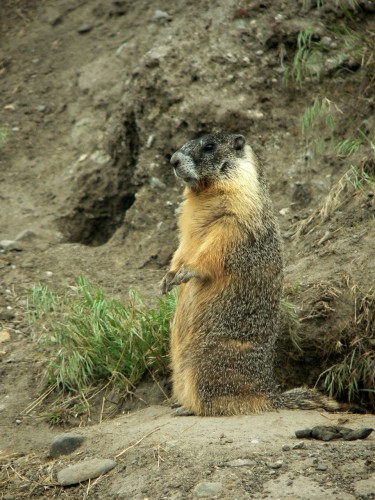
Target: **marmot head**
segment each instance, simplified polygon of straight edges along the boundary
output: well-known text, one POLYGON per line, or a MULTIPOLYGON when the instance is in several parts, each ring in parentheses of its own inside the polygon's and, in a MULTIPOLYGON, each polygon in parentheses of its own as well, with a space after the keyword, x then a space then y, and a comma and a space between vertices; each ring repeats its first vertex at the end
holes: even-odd
POLYGON ((238 164, 238 160, 246 158, 246 140, 244 136, 239 134, 233 134, 220 133, 207 135, 195 140, 192 140, 183 145, 178 151, 174 153, 170 160, 176 176, 182 179, 186 185, 194 190, 198 190, 226 178, 230 178, 232 173, 238 164))

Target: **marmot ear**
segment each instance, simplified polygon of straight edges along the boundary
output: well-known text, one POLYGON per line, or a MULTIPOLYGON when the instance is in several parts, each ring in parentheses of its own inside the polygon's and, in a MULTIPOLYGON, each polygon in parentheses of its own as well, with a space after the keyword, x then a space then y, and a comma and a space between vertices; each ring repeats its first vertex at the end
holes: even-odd
POLYGON ((234 141, 234 149, 237 150, 241 150, 244 148, 246 141, 245 137, 242 135, 236 135, 234 141))

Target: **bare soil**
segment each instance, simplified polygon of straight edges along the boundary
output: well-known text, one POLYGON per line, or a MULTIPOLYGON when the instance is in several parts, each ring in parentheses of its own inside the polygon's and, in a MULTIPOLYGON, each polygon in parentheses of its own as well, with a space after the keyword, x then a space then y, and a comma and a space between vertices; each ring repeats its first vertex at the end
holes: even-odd
MULTIPOLYGON (((219 483, 218 489, 206 495, 217 498, 375 498, 375 436, 355 442, 308 442, 296 448, 295 430, 320 424, 343 423, 353 427, 375 427, 375 416, 334 415, 298 410, 229 418, 176 418, 165 399, 166 385, 145 381, 134 396, 119 407, 99 398, 91 415, 61 421, 87 439, 77 453, 54 461, 46 456, 53 437, 65 430, 40 416, 43 405, 26 412, 43 391, 42 380, 47 354, 37 342, 38 332, 31 331, 27 316, 27 299, 34 284, 43 283, 59 291, 75 284, 79 275, 125 301, 130 289, 137 289, 151 305, 159 295, 158 284, 176 247, 176 213, 182 192, 169 167, 169 156, 188 139, 213 131, 243 132, 264 160, 284 242, 286 272, 285 295, 298 305, 304 353, 297 351, 285 335, 280 344, 279 380, 283 388, 314 383, 340 350, 338 343, 353 322, 355 303, 374 285, 375 267, 374 193, 367 189, 344 193, 335 209, 326 217, 315 217, 296 237, 292 236, 327 199, 331 189, 348 168, 347 160, 326 152, 316 154, 301 135, 301 116, 317 97, 326 95, 343 111, 338 138, 345 139, 353 128, 374 129, 374 99, 367 69, 346 62, 324 72, 321 81, 309 80, 300 88, 283 82, 283 75, 296 50, 298 33, 311 25, 318 37, 326 36, 324 25, 340 22, 344 14, 333 2, 326 1, 320 10, 295 1, 144 1, 59 0, 49 1, 3 0, 0 13, 0 126, 8 130, 7 140, 0 150, 0 423, 0 498, 193 498, 202 494, 197 485, 203 482, 219 483), (128 447, 108 476, 66 489, 56 484, 56 472, 68 464, 92 457, 112 458, 128 447), (234 459, 247 459, 254 463, 239 467, 227 464, 234 459)), ((358 32, 374 27, 374 2, 363 1, 353 16, 358 32)), ((333 42, 326 52, 327 59, 337 57, 338 48, 333 42)), ((322 138, 328 150, 329 134, 322 128, 322 138)))

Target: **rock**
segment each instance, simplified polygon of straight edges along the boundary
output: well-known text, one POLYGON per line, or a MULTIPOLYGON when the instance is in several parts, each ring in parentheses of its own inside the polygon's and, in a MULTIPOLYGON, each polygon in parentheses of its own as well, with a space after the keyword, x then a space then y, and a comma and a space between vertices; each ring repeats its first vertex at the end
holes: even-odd
POLYGON ((36 233, 33 230, 29 229, 25 229, 18 234, 15 239, 17 241, 25 240, 29 240, 34 238, 36 237, 36 233))
POLYGON ((281 460, 274 462, 266 462, 266 465, 269 467, 273 469, 278 469, 282 467, 283 463, 283 461, 281 460))
POLYGON ((291 449, 292 448, 288 445, 286 444, 282 446, 282 451, 290 451, 291 449))
POLYGON ((20 244, 13 240, 1 240, 0 243, 0 248, 1 248, 7 251, 22 251, 22 248, 20 244))
POLYGON ((0 343, 6 342, 11 340, 11 338, 10 334, 7 330, 4 330, 0 331, 0 343))
POLYGON ((152 147, 153 143, 154 143, 155 137, 154 135, 149 135, 148 140, 147 138, 146 148, 149 149, 152 147))
POLYGON ((151 177, 150 180, 150 186, 153 188, 157 188, 162 190, 166 189, 166 185, 161 180, 156 177, 151 177))
POLYGON ((256 465, 256 462, 254 460, 244 459, 236 459, 225 463, 224 465, 228 467, 234 467, 251 466, 256 465))
POLYGON ((326 466, 328 465, 323 464, 319 464, 318 466, 317 464, 316 470, 319 471, 326 471, 328 467, 326 466))
POLYGON ((68 454, 72 452, 80 446, 84 440, 84 437, 82 436, 71 434, 63 434, 55 437, 52 443, 50 448, 49 455, 52 458, 56 458, 62 455, 68 454))
POLYGON ((305 448, 305 444, 302 440, 301 442, 297 443, 294 445, 293 445, 292 449, 301 449, 305 448))
POLYGON ((215 496, 215 495, 219 494, 222 489, 222 483, 216 482, 202 482, 197 485, 196 486, 193 491, 194 495, 198 497, 198 498, 211 497, 215 496))
POLYGON ((61 470, 57 474, 57 482, 63 486, 67 486, 75 484, 94 478, 98 477, 114 468, 116 464, 115 461, 108 459, 93 459, 89 460, 85 460, 61 470))
POLYGON ((341 439, 345 440, 350 441, 358 439, 365 439, 372 433, 373 429, 371 428, 362 428, 355 430, 346 427, 338 426, 316 426, 311 429, 305 429, 296 431, 295 434, 297 438, 311 438, 326 441, 330 441, 336 439, 341 439))
POLYGON ((11 320, 15 317, 15 316, 14 312, 10 309, 2 309, 4 310, 0 310, 0 320, 6 321, 11 320))
POLYGON ((296 437, 300 439, 303 438, 311 438, 311 429, 301 429, 303 430, 299 430, 295 431, 295 433, 296 437))
POLYGON ((332 41, 333 41, 331 37, 327 36, 323 36, 320 41, 320 44, 324 46, 329 47, 332 45, 332 41))
POLYGON ((154 21, 163 22, 169 21, 173 18, 166 12, 161 10, 156 10, 154 13, 153 19, 154 21))
POLYGON ((93 28, 94 27, 90 24, 84 23, 77 29, 77 32, 80 34, 84 34, 90 32, 93 28))
POLYGON ((95 152, 90 155, 90 160, 100 165, 103 165, 109 163, 111 160, 111 156, 107 153, 104 151, 100 150, 96 150, 95 152))
POLYGON ((345 440, 350 441, 358 439, 364 439, 368 437, 373 431, 375 429, 371 428, 360 428, 360 429, 352 431, 343 436, 344 441, 345 440))

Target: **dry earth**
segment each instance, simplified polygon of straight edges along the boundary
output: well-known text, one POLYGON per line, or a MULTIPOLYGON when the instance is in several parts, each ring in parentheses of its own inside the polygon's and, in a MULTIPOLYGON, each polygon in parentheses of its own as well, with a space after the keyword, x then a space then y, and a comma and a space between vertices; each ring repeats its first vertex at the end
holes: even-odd
MULTIPOLYGON (((8 130, 8 138, 0 150, 0 330, 4 335, 0 344, 0 498, 192 498, 198 495, 219 498, 375 498, 375 436, 362 441, 325 443, 309 440, 299 449, 293 431, 313 425, 343 422, 354 427, 375 427, 375 416, 340 416, 313 412, 290 411, 231 418, 174 418, 159 389, 146 384, 134 399, 121 408, 125 415, 77 430, 71 428, 76 422, 65 422, 69 431, 85 436, 83 447, 66 458, 52 460, 46 456, 53 437, 64 431, 25 411, 41 393, 40 381, 46 354, 36 342, 38 333, 28 326, 26 300, 34 284, 42 282, 58 290, 74 285, 79 274, 126 301, 129 289, 137 288, 150 304, 158 295, 158 285, 176 245, 176 212, 182 193, 169 168, 169 156, 186 140, 206 132, 221 130, 243 132, 265 161, 285 245, 286 295, 299 306, 304 353, 298 353, 285 339, 283 348, 290 356, 279 367, 281 385, 314 384, 324 365, 319 348, 336 341, 353 316, 353 290, 367 291, 374 285, 375 263, 374 193, 367 189, 340 197, 340 205, 324 219, 316 217, 296 239, 291 237, 300 221, 306 221, 325 201, 332 187, 349 167, 345 158, 315 152, 301 135, 300 119, 315 97, 326 95, 344 112, 338 118, 339 139, 347 138, 352 129, 374 130, 374 98, 364 74, 365 69, 337 59, 339 47, 330 33, 322 80, 306 82, 301 88, 283 83, 283 75, 296 50, 298 33, 310 26, 320 39, 327 35, 324 25, 340 21, 344 15, 334 2, 324 2, 321 10, 296 1, 177 1, 2 0, 0 15, 0 125, 8 130), (56 486, 56 472, 67 465, 92 457, 113 458, 131 445, 136 444, 116 459, 117 466, 100 480, 66 488, 56 486), (236 458, 250 461, 246 465, 230 464, 236 458), (203 482, 217 483, 206 491, 203 482)), ((359 32, 374 26, 374 2, 364 1, 353 15, 359 32)), ((329 131, 314 130, 329 148, 329 131)), ((90 416, 92 424, 99 421, 100 408, 90 416)))

